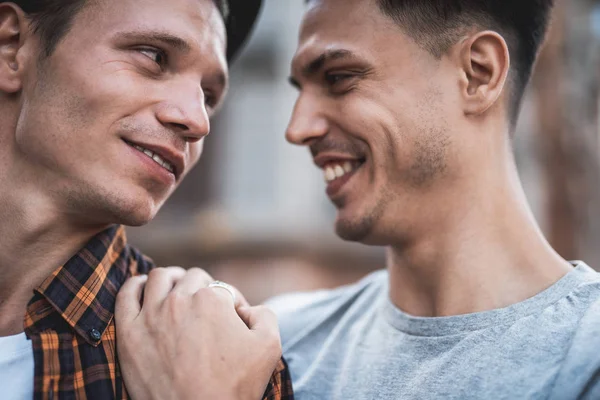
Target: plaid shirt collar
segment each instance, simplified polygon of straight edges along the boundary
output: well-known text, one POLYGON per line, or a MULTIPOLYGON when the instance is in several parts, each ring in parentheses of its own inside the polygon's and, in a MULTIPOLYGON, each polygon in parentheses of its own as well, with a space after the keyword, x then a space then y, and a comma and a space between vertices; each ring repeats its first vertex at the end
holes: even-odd
POLYGON ((100 344, 102 336, 112 320, 117 293, 128 276, 137 274, 137 271, 129 271, 131 250, 126 244, 126 237, 124 227, 115 225, 94 237, 74 256, 64 265, 56 269, 35 291, 36 295, 30 304, 25 320, 25 330, 30 333, 56 328, 56 318, 49 317, 57 312, 68 325, 73 330, 89 344, 96 346, 100 344), (34 302, 38 295, 42 296, 47 302, 34 302), (36 303, 42 307, 34 307, 36 303), (49 318, 43 318, 47 314, 49 318))
MULTIPOLYGON (((74 398, 90 400, 129 399, 124 387, 116 355, 116 333, 113 316, 117 293, 128 276, 148 273, 154 266, 152 261, 126 244, 125 232, 123 226, 113 226, 95 237, 63 266, 55 270, 36 290, 28 306, 25 318, 25 330, 32 343, 35 365, 34 399, 74 398)), ((285 360, 280 360, 265 391, 264 400, 294 400, 291 379, 285 360)))

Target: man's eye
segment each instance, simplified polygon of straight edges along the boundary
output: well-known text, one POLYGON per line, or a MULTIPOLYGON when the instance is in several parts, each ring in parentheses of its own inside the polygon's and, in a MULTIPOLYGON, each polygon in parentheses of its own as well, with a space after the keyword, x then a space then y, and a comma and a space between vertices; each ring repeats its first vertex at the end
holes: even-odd
POLYGON ((325 81, 326 81, 328 85, 333 86, 352 77, 353 76, 349 74, 345 74, 327 73, 325 76, 325 81))
POLYGON ((157 49, 149 48, 142 48, 138 50, 138 51, 143 54, 149 58, 157 64, 162 67, 166 65, 167 61, 167 57, 165 53, 162 51, 157 49))
POLYGON ((218 102, 217 98, 210 92, 205 92, 204 97, 206 106, 210 108, 215 108, 218 102))

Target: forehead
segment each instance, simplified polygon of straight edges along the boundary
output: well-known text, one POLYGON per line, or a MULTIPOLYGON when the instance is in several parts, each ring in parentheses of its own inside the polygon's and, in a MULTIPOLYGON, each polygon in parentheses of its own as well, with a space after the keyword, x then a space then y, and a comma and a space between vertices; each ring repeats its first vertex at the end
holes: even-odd
POLYGON ((383 52, 389 52, 391 48, 405 50, 407 38, 392 19, 384 15, 379 9, 376 0, 310 0, 301 24, 298 47, 293 64, 294 66, 302 64, 324 52, 340 49, 347 50, 351 53, 367 59, 376 57, 383 52), (393 48, 389 43, 394 43, 393 48))
POLYGON ((225 63, 226 33, 224 22, 213 0, 91 0, 76 17, 72 31, 77 31, 76 36, 83 40, 89 40, 93 43, 100 38, 113 35, 119 32, 147 31, 164 32, 182 39, 191 45, 192 49, 205 53, 213 53, 219 56, 219 61, 225 63))

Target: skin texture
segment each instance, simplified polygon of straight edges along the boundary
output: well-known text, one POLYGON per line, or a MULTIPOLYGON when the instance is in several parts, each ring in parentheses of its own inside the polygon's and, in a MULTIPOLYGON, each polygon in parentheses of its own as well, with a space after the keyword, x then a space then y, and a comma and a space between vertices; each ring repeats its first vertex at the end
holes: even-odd
MULTIPOLYGON (((23 11, 11 3, 0 3, 0 187, 0 318, 0 337, 23 332, 23 317, 34 289, 83 247, 89 239, 112 224, 141 225, 149 222, 201 156, 203 139, 210 131, 209 117, 213 116, 227 89, 226 34, 222 18, 212 0, 105 0, 90 2, 74 19, 72 27, 49 58, 41 59, 42 48, 23 11), (135 143, 167 155, 177 168, 173 174, 128 144, 135 143)), ((116 303, 120 367, 132 398, 199 398, 248 399, 260 398, 281 354, 277 322, 271 311, 241 303, 237 313, 230 295, 222 289, 205 288, 213 279, 202 271, 176 268, 152 272, 142 308, 139 301, 147 278, 137 278, 126 283, 116 303), (207 361, 194 375, 181 377, 179 373, 198 363, 199 357, 207 361), (187 396, 176 383, 191 391, 187 396), (229 373, 239 367, 239 374, 229 373)))
POLYGON ((119 293, 115 314, 118 324, 119 334, 118 349, 129 394, 135 399, 198 399, 253 400, 261 398, 269 379, 281 356, 281 346, 276 317, 270 310, 262 306, 250 307, 238 291, 235 306, 231 295, 225 290, 205 287, 214 279, 198 268, 186 271, 176 267, 152 270, 148 277, 142 276, 129 279, 119 293), (145 285, 144 301, 141 307, 139 299, 145 285))
MULTIPOLYGON (((572 268, 552 250, 540 232, 527 204, 515 166, 510 141, 512 123, 507 116, 510 104, 510 55, 505 40, 498 33, 475 27, 466 27, 464 36, 440 58, 433 56, 378 10, 375 0, 311 0, 303 20, 297 52, 292 63, 292 83, 300 91, 286 135, 290 142, 308 147, 319 167, 332 162, 350 161, 363 164, 337 191, 329 184, 328 195, 337 208, 336 230, 341 237, 363 243, 387 246, 391 300, 402 310, 415 316, 432 317, 464 314, 504 307, 524 300, 548 288, 572 268)), ((184 393, 185 385, 179 380, 180 393, 184 393)), ((190 368, 188 376, 198 376, 190 368)))
MULTIPOLYGON (((373 244, 387 244, 391 226, 402 220, 402 227, 410 228, 413 220, 426 210, 436 206, 444 184, 461 172, 457 169, 449 169, 449 159, 457 146, 449 128, 456 116, 450 113, 451 102, 449 76, 434 58, 406 38, 400 37, 398 45, 390 49, 389 38, 399 36, 397 26, 390 20, 374 13, 378 13, 369 2, 351 1, 347 7, 339 2, 326 2, 321 6, 313 5, 306 14, 297 53, 292 68, 294 78, 302 88, 287 133, 287 139, 296 144, 309 144, 313 154, 340 153, 367 160, 350 183, 332 200, 339 210, 336 226, 337 233, 343 238, 373 244), (334 53, 317 73, 306 76, 302 70, 322 53, 334 53), (363 35, 375 25, 371 18, 378 18, 377 35, 363 35), (346 20, 330 18, 343 7, 346 20), (344 51, 348 53, 336 58, 335 51, 344 51), (343 36, 348 26, 352 26, 347 35, 343 36)), ((393 239, 401 239, 396 231, 393 239)))
POLYGON ((224 25, 215 7, 197 7, 191 2, 178 2, 166 18, 157 19, 164 7, 157 1, 145 1, 143 7, 136 1, 126 1, 116 9, 108 1, 87 7, 78 17, 73 29, 49 60, 43 62, 41 68, 32 68, 21 95, 28 100, 21 108, 16 133, 16 150, 21 154, 19 168, 41 178, 54 192, 49 194, 52 201, 72 210, 78 220, 91 220, 90 223, 118 220, 129 225, 140 225, 150 221, 184 176, 198 161, 202 148, 202 140, 209 132, 209 116, 214 111, 204 103, 207 92, 222 94, 223 88, 218 83, 227 68, 223 55, 225 40, 224 25), (122 140, 166 146, 183 156, 186 165, 176 181, 166 183, 146 171, 130 154, 130 148, 122 140), (141 36, 153 31, 162 31, 183 39, 191 49, 187 52, 174 47, 168 48, 168 63, 162 67, 155 62, 158 54, 148 46, 159 42, 142 44, 141 36), (98 14, 107 16, 101 20, 98 14))
POLYGON ((149 222, 200 157, 203 139, 209 132, 209 119, 225 94, 227 74, 225 28, 217 9, 211 1, 178 0, 168 6, 157 0, 92 1, 75 17, 72 28, 50 57, 40 62, 41 48, 38 37, 31 32, 27 20, 20 9, 9 3, 0 4, 0 163, 0 182, 5 189, 0 196, 3 241, 0 245, 0 305, 11 303, 0 320, 8 333, 22 330, 22 316, 33 289, 58 266, 65 262, 95 234, 112 224, 140 225, 149 222), (180 168, 175 175, 159 168, 123 140, 158 147, 180 159, 180 168))
POLYGON ((364 161, 360 167, 339 190, 327 192, 337 208, 336 231, 342 238, 367 244, 388 246, 391 298, 398 307, 411 314, 421 316, 457 315, 503 307, 531 297, 554 283, 570 270, 569 264, 557 255, 541 234, 526 201, 516 169, 510 141, 513 125, 508 116, 511 103, 511 60, 506 41, 497 33, 478 26, 465 26, 464 34, 441 58, 433 55, 391 19, 380 12, 375 0, 311 0, 301 26, 297 51, 292 62, 290 82, 300 91, 286 134, 288 142, 309 147, 319 166, 325 161, 364 161))

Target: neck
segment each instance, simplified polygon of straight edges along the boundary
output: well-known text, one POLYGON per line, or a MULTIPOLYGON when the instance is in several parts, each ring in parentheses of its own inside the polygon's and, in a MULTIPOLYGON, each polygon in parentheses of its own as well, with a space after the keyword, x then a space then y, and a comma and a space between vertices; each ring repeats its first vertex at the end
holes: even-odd
POLYGON ((27 304, 31 300, 34 290, 57 268, 64 264, 86 244, 93 236, 108 226, 85 226, 74 222, 75 218, 71 217, 60 208, 47 191, 47 183, 41 182, 35 173, 28 173, 26 168, 18 163, 18 158, 11 152, 14 147, 10 142, 13 136, 0 131, 0 185, 3 189, 0 193, 0 249, 0 336, 15 334, 23 331, 23 321, 27 304))
POLYGON ((573 268, 553 250, 541 233, 528 206, 512 159, 495 173, 485 169, 481 169, 486 176, 479 180, 478 190, 463 188, 461 197, 447 205, 453 212, 446 212, 443 220, 431 225, 408 244, 390 247, 388 253, 388 267, 390 274, 390 297, 395 305, 411 315, 429 317, 459 315, 501 308, 523 301, 551 286, 573 268), (494 187, 483 182, 494 182, 494 187))
POLYGON ((100 229, 88 229, 69 224, 66 219, 59 218, 56 212, 52 218, 52 209, 42 204, 38 204, 34 201, 23 202, 18 199, 6 199, 12 195, 1 195, 0 200, 0 218, 3 222, 0 226, 0 261, 0 336, 15 334, 23 331, 23 320, 27 305, 33 294, 33 290, 37 287, 57 268, 64 264, 84 246, 100 229))

